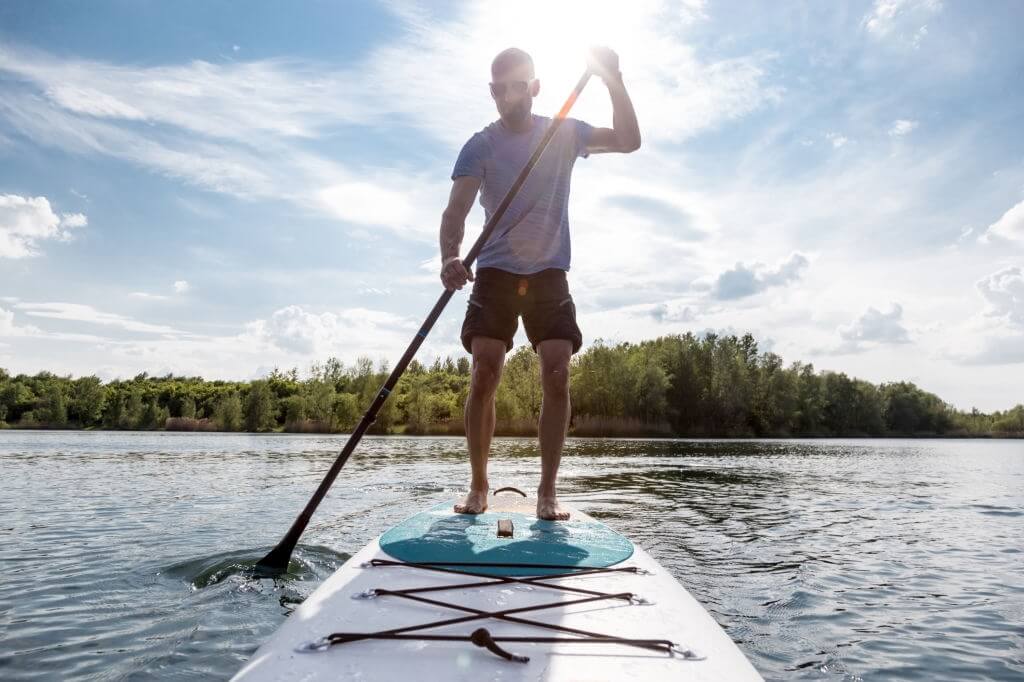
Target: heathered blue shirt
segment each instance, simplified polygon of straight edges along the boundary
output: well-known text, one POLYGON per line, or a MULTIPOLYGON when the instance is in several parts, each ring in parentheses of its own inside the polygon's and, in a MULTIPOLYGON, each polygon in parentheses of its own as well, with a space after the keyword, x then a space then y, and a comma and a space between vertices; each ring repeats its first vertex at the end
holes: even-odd
MULTIPOLYGON (((535 167, 478 256, 477 267, 491 267, 517 274, 531 274, 550 268, 569 270, 571 253, 568 217, 568 204, 571 171, 577 158, 587 156, 587 146, 593 127, 586 123, 568 117, 557 131, 535 167)), ((551 122, 551 118, 534 115, 531 129, 522 133, 512 133, 499 120, 492 123, 469 139, 460 152, 452 174, 452 180, 463 175, 481 178, 480 201, 488 221, 539 143, 551 122)))

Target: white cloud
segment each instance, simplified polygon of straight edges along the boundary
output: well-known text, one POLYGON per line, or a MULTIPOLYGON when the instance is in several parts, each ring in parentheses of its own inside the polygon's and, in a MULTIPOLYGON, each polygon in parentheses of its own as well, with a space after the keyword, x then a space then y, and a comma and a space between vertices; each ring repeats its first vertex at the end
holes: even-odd
POLYGON ((850 140, 845 136, 835 132, 828 132, 825 137, 832 143, 833 148, 838 149, 847 144, 850 140))
POLYGON ((14 313, 3 308, 0 308, 0 337, 5 336, 11 336, 15 334, 17 328, 14 323, 14 313))
POLYGON ((146 292, 132 292, 129 294, 131 297, 149 300, 167 300, 169 297, 165 295, 155 294, 150 293, 146 292))
POLYGON ((661 303, 647 307, 644 313, 659 322, 673 323, 682 322, 692 322, 697 318, 697 314, 694 309, 689 306, 676 303, 661 303))
POLYGON ((1021 201, 1006 211, 999 220, 989 226, 986 231, 979 239, 982 243, 988 243, 992 237, 1000 237, 1008 240, 1024 242, 1024 201, 1021 201))
POLYGON ((173 283, 173 288, 174 292, 178 294, 182 294, 186 293, 190 290, 190 286, 188 282, 184 280, 178 280, 173 283))
POLYGON ((889 130, 888 134, 892 137, 901 137, 908 134, 918 127, 918 121, 905 119, 896 119, 893 123, 889 130))
POLYGON ((0 258, 24 258, 39 255, 38 244, 42 241, 55 239, 64 242, 71 238, 71 230, 87 225, 87 217, 80 213, 56 215, 46 197, 25 197, 9 194, 0 194, 0 258))
POLYGON ((994 317, 1004 318, 1010 325, 1024 328, 1024 267, 1008 267, 984 278, 977 283, 977 288, 988 304, 987 315, 994 317))
POLYGON ((808 258, 799 253, 794 253, 787 261, 770 270, 762 263, 755 263, 749 266, 739 262, 731 269, 720 274, 712 287, 713 296, 720 300, 738 299, 754 295, 770 287, 781 286, 799 278, 803 269, 809 264, 808 258))
POLYGON ((941 11, 943 6, 940 0, 875 0, 871 10, 864 18, 863 25, 870 34, 876 38, 884 38, 890 36, 898 36, 908 42, 916 48, 927 31, 925 26, 918 25, 920 21, 941 11), (908 31, 914 31, 908 36, 906 35, 908 31))
POLYGON ((99 311, 91 306, 83 304, 60 302, 34 303, 25 302, 14 304, 15 308, 32 317, 82 322, 100 325, 117 327, 126 331, 155 334, 178 334, 183 333, 171 327, 140 322, 118 314, 99 311))
POLYGON ((809 351, 811 355, 835 356, 857 354, 884 346, 897 346, 910 344, 912 340, 903 322, 903 307, 898 303, 893 303, 888 311, 884 312, 870 306, 861 316, 849 324, 839 326, 837 330, 840 340, 840 344, 824 348, 814 348, 809 351))
POLYGON ((342 355, 354 347, 384 348, 393 345, 395 341, 408 335, 415 326, 411 321, 390 313, 358 308, 347 309, 340 312, 312 313, 297 305, 291 305, 274 312, 269 319, 251 322, 247 326, 248 333, 285 351, 305 356, 324 357, 330 355, 342 355))
POLYGON ((318 198, 328 211, 340 218, 353 223, 373 225, 390 224, 398 226, 411 222, 415 214, 404 193, 382 186, 356 181, 329 186, 319 191, 318 198))
POLYGON ((910 339, 907 330, 901 323, 903 312, 902 306, 897 303, 893 303, 889 311, 884 313, 870 306, 865 313, 853 323, 839 328, 839 337, 845 341, 855 343, 866 342, 875 342, 883 344, 909 343, 910 339))
POLYGON ((67 213, 61 213, 61 227, 71 228, 82 227, 86 226, 88 223, 86 216, 80 213, 75 213, 71 214, 67 213))

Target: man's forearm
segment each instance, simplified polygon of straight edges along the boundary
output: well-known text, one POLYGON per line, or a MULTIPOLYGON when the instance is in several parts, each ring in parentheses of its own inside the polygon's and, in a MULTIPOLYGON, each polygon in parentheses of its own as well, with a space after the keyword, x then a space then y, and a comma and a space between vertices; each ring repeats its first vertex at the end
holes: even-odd
POLYGON ((615 135, 621 146, 631 151, 640 148, 641 140, 636 114, 630 98, 622 81, 621 72, 605 80, 611 99, 613 111, 613 128, 615 135))
POLYGON ((459 255, 460 247, 464 236, 465 224, 465 219, 459 219, 445 212, 442 217, 440 236, 440 247, 442 262, 452 257, 459 255))

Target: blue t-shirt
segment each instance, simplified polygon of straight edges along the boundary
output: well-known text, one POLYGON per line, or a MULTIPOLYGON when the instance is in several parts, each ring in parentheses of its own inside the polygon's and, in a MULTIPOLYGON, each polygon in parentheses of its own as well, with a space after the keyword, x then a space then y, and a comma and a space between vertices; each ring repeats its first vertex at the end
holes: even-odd
MULTIPOLYGON (((586 156, 592 125, 568 117, 559 128, 479 255, 477 267, 491 267, 517 274, 531 274, 550 268, 569 270, 571 252, 568 219, 568 204, 571 171, 577 158, 586 156)), ((499 120, 492 123, 469 139, 460 152, 452 174, 452 180, 463 175, 481 178, 480 201, 488 221, 552 123, 550 118, 534 115, 531 130, 521 133, 510 132, 499 120)))

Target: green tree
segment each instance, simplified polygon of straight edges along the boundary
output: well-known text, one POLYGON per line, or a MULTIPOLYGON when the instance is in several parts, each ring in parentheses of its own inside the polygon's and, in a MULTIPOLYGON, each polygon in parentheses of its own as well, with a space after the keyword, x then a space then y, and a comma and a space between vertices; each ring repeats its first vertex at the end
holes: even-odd
POLYGON ((133 386, 130 390, 123 410, 118 428, 127 429, 140 429, 144 428, 145 406, 141 388, 133 386))
POLYGON ((221 395, 215 404, 213 415, 214 422, 219 430, 224 431, 239 431, 242 425, 243 413, 241 399, 236 391, 231 391, 221 395))
POLYGON ((196 419, 196 406, 195 399, 190 396, 183 396, 179 402, 179 417, 186 419, 196 419))
POLYGON ((101 420, 106 400, 106 389, 99 378, 95 376, 86 376, 73 381, 71 385, 71 397, 68 408, 68 416, 82 426, 91 426, 96 424, 101 420))
POLYGON ((335 429, 334 414, 334 407, 336 391, 334 385, 320 380, 312 380, 305 386, 305 404, 308 417, 320 423, 324 429, 331 431, 335 429))
POLYGON ((245 400, 244 413, 245 430, 252 432, 272 431, 277 426, 276 417, 277 411, 274 396, 267 381, 253 381, 245 400))
POLYGON ((66 399, 61 385, 56 382, 48 382, 44 388, 42 395, 34 412, 34 417, 39 423, 47 426, 62 427, 67 425, 67 416, 66 399))
POLYGON ((337 429, 344 432, 351 432, 356 425, 361 415, 358 404, 358 397, 351 393, 343 392, 336 394, 334 399, 333 418, 337 429))
POLYGON ((285 422, 286 428, 293 427, 305 421, 307 417, 306 404, 305 398, 301 395, 291 395, 281 401, 285 422))
POLYGON ((4 406, 6 414, 5 419, 10 423, 18 423, 24 414, 34 408, 37 398, 35 394, 27 384, 17 377, 0 385, 0 403, 4 406))
POLYGON ((137 428, 144 430, 158 430, 164 428, 169 417, 169 412, 167 408, 160 406, 156 397, 153 397, 146 402, 138 421, 137 428))

